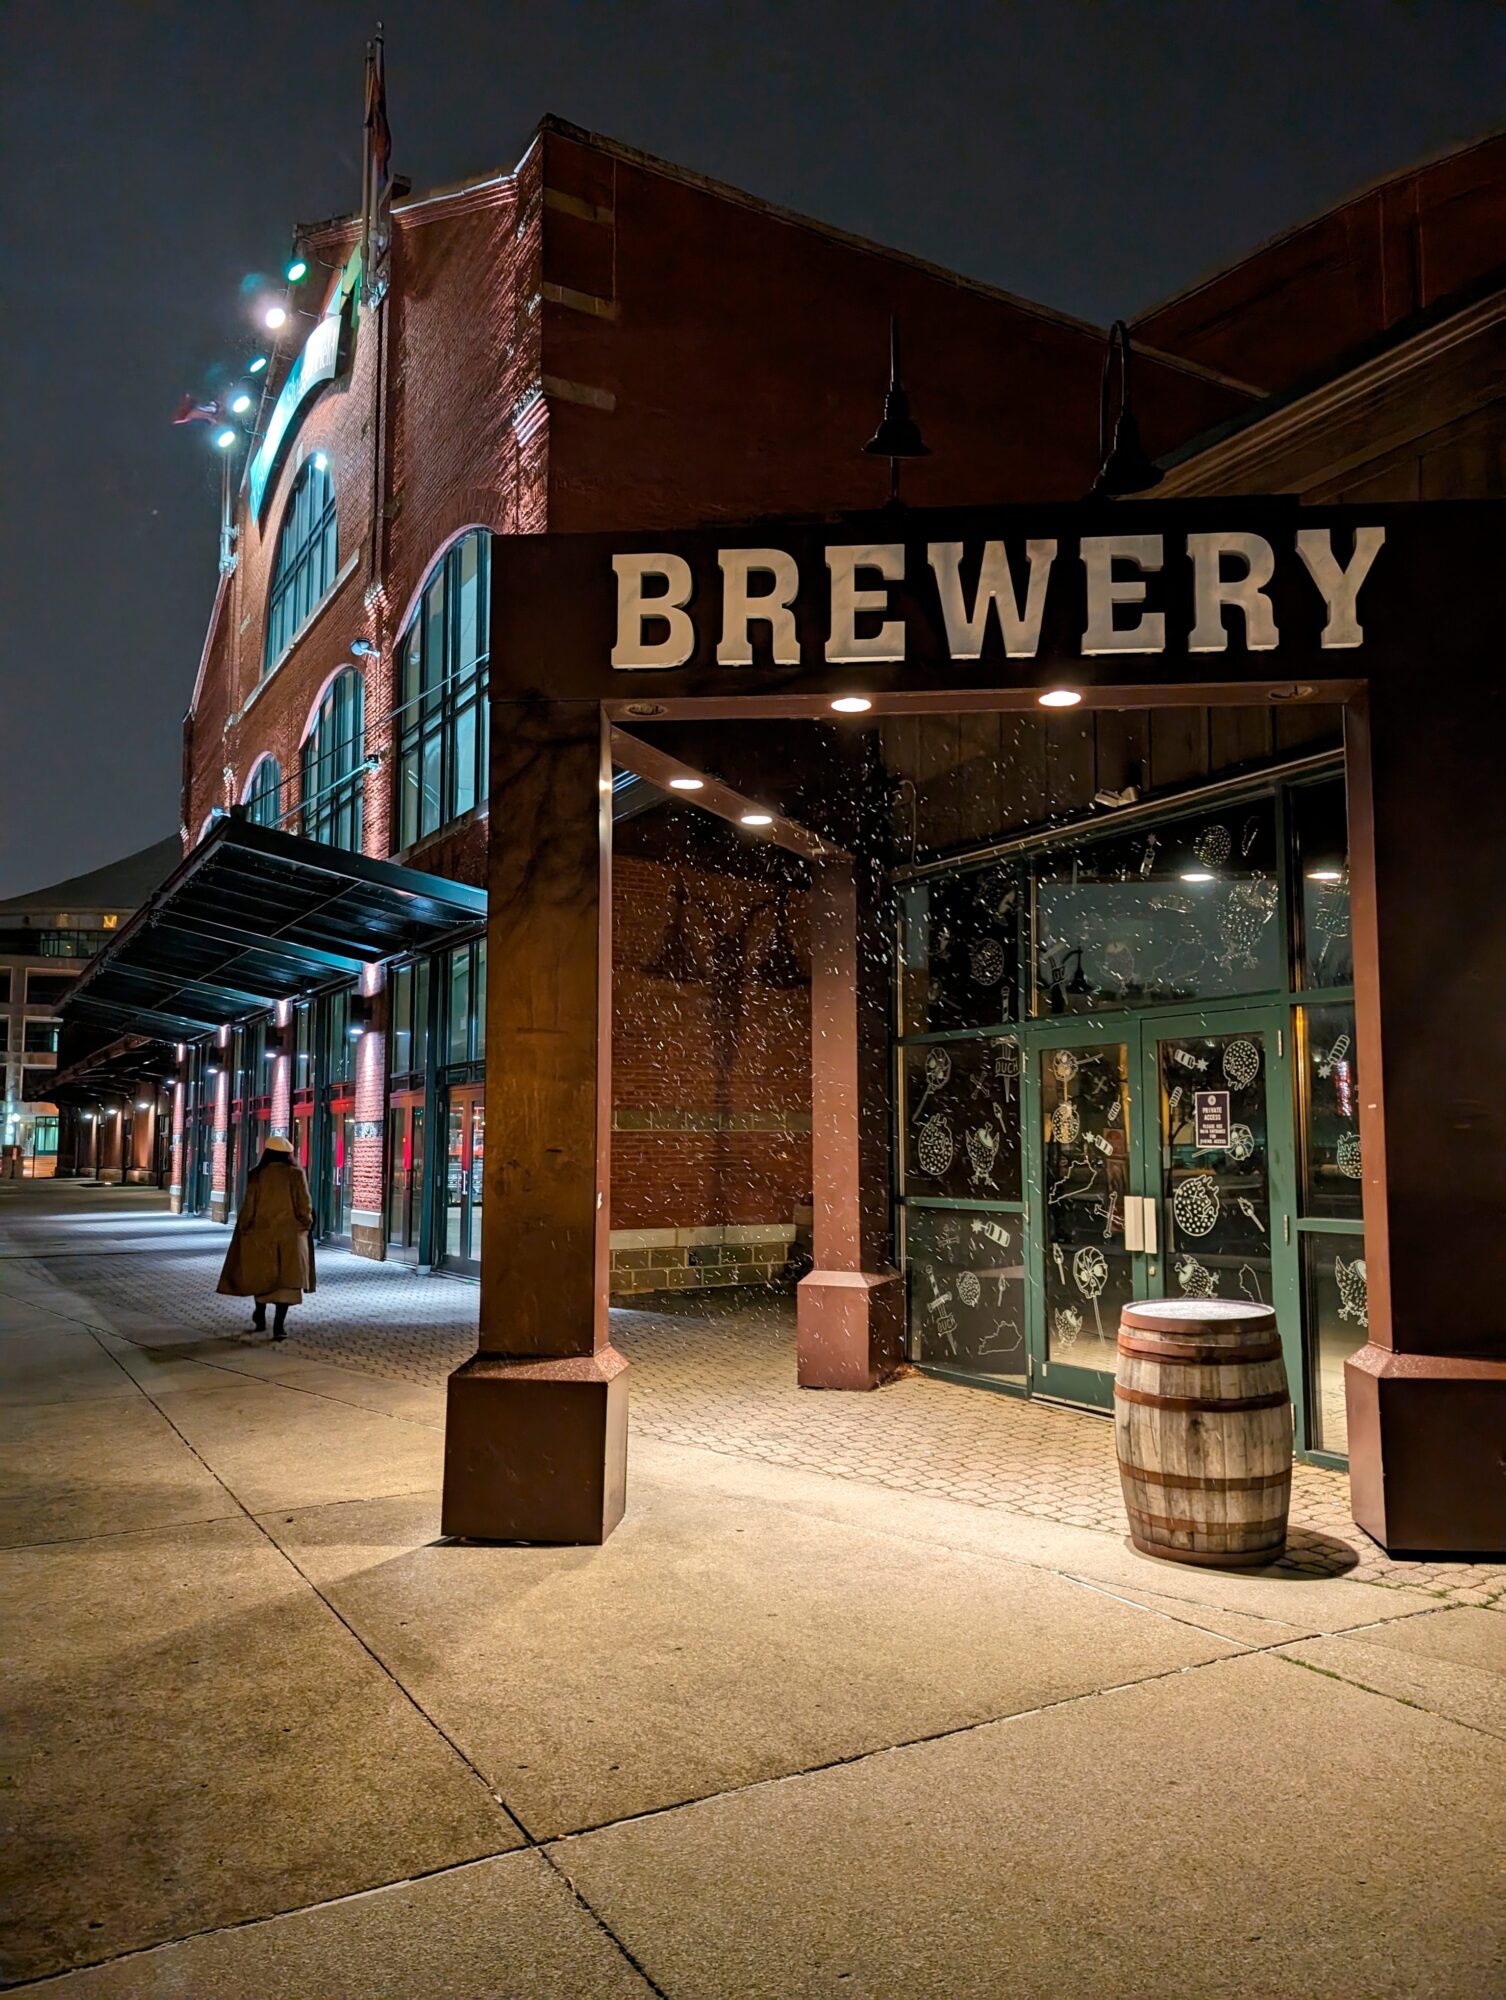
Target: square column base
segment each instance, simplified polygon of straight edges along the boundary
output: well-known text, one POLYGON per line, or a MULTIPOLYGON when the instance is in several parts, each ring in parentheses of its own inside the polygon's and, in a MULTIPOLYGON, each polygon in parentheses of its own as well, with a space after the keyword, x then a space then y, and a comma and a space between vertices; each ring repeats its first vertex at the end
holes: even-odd
POLYGON ((797 1286, 798 1380, 800 1387, 858 1390, 873 1389, 897 1372, 903 1358, 904 1284, 898 1272, 817 1271, 810 1272, 797 1286))
POLYGON ((460 1539, 578 1545, 601 1545, 622 1517, 625 1507, 628 1388, 626 1359, 610 1347, 593 1355, 555 1359, 517 1358, 480 1352, 448 1378, 441 1533, 460 1539))
POLYGON ((1370 1344, 1345 1362, 1352 1512, 1356 1523, 1391 1555, 1506 1555, 1506 1360, 1397 1353, 1370 1344))

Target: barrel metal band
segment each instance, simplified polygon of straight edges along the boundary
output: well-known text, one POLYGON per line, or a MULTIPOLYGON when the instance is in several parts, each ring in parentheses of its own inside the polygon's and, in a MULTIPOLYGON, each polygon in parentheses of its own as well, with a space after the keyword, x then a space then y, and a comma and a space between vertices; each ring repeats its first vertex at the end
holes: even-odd
POLYGON ((1285 1487, 1290 1481, 1290 1468, 1265 1475, 1223 1478, 1161 1472, 1139 1467, 1120 1457, 1118 1463, 1122 1475, 1126 1478, 1164 1487, 1196 1491, 1251 1492, 1276 1487, 1285 1487))
POLYGON ((1272 1536, 1279 1540, 1284 1537, 1288 1523, 1286 1514, 1259 1520, 1206 1524, 1147 1513, 1130 1507, 1127 1511, 1132 1524, 1157 1530, 1164 1533, 1189 1534, 1199 1539, 1203 1553, 1235 1552, 1250 1538, 1272 1536), (1232 1536, 1240 1539, 1234 1550, 1221 1551, 1208 1545, 1212 1537, 1225 1540, 1232 1536))
POLYGON ((1153 1408, 1176 1411, 1199 1412, 1210 1415, 1280 1408, 1290 1403, 1289 1393, 1284 1389, 1263 1395, 1239 1398, 1191 1397, 1170 1397, 1124 1387, 1116 1383, 1114 1392, 1116 1399, 1153 1408))
POLYGON ((1237 1348, 1182 1344, 1172 1346, 1121 1333, 1117 1342, 1120 1354, 1189 1365, 1230 1365, 1265 1362, 1282 1358, 1282 1349, 1279 1341, 1237 1348))

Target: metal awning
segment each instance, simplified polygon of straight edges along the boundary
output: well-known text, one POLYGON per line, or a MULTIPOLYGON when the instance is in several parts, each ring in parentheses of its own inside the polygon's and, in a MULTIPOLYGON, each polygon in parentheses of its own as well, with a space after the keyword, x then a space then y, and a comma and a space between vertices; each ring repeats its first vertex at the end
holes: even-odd
POLYGON ((426 950, 486 917, 486 891, 330 847, 234 816, 221 819, 82 974, 61 1005, 65 1020, 129 1032, 158 1041, 186 1040, 269 1010, 276 1003, 355 978, 371 963, 426 950))
POLYGON ((153 1090, 176 1068, 172 1044, 133 1034, 121 1036, 55 1074, 47 1094, 54 1102, 81 1104, 97 1101, 103 1095, 134 1095, 137 1088, 149 1084, 153 1090))

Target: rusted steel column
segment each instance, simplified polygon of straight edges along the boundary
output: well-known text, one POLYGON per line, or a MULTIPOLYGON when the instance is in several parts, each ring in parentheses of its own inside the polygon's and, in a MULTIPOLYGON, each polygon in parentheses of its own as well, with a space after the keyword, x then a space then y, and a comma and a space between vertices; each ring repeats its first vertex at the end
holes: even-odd
POLYGON ((876 1388, 900 1364, 903 1335, 903 1282, 889 1261, 890 1217, 888 1117, 887 959, 879 933, 880 885, 875 864, 863 859, 814 862, 810 898, 811 964, 813 1268, 798 1286, 798 1380, 804 1387, 852 1389, 876 1388))
POLYGON ((1502 993, 1506 988, 1506 929, 1496 920, 1500 850, 1488 819, 1500 789, 1495 732, 1471 724, 1456 705, 1388 677, 1346 713, 1357 1038, 1363 1062, 1360 1114, 1368 1300, 1368 1344, 1345 1365, 1352 1504, 1357 1523, 1392 1553, 1506 1553, 1506 1313, 1499 1288, 1484 1280, 1499 1262, 1501 1219, 1506 1212, 1506 1150, 1501 1143, 1501 1106, 1506 1103, 1506 1041, 1501 1032, 1502 993), (1447 773, 1448 810, 1440 804, 1439 773, 1447 773))
POLYGON ((607 1300, 611 1099, 611 771, 596 703, 532 701, 494 705, 490 817, 485 1185, 479 1353, 449 1378, 442 1532, 466 1538, 599 1544, 621 1518, 626 1498, 627 1363, 610 1345, 607 1300))

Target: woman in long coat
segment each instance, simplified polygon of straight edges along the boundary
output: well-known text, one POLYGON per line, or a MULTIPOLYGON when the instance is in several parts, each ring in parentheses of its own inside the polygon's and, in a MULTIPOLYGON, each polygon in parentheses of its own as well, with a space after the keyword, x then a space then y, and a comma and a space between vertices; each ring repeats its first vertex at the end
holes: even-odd
POLYGON ((307 1181, 285 1136, 269 1138, 261 1159, 250 1173, 217 1289, 222 1294, 254 1297, 253 1327, 265 1331, 267 1304, 275 1307, 273 1338, 284 1340, 287 1311, 315 1287, 311 1200, 307 1181))

